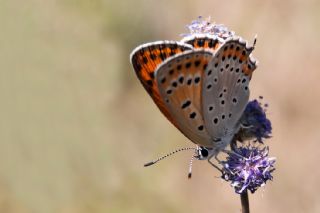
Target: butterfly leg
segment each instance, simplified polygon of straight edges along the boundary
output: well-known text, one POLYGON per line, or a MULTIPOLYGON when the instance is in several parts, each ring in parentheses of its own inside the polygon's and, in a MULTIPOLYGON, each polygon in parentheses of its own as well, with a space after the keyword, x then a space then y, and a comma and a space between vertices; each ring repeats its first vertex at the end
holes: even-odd
POLYGON ((215 158, 217 162, 221 164, 222 161, 219 159, 218 158, 216 154, 215 157, 215 158))
POLYGON ((232 154, 233 154, 241 158, 245 158, 243 156, 233 151, 225 150, 220 150, 223 152, 229 155, 232 154))
POLYGON ((253 45, 253 47, 255 47, 257 40, 257 35, 258 37, 257 33, 254 38, 253 45))
POLYGON ((208 157, 208 162, 215 168, 221 172, 222 172, 222 170, 210 160, 214 157, 217 159, 216 156, 216 154, 214 154, 208 157))

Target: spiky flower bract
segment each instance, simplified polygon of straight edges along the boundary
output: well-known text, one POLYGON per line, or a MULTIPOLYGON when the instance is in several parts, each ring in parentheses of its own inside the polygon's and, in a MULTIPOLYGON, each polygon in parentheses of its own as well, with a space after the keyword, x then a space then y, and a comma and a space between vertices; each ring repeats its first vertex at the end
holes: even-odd
POLYGON ((275 159, 268 156, 269 151, 268 147, 260 148, 256 146, 248 145, 234 148, 232 152, 230 152, 225 161, 221 161, 222 167, 222 178, 227 181, 231 182, 231 184, 234 188, 236 193, 240 194, 246 190, 250 190, 253 194, 260 186, 262 186, 269 180, 273 178, 271 174, 275 169, 274 167, 275 159))
POLYGON ((189 32, 188 34, 184 34, 181 36, 186 37, 192 35, 211 35, 216 36, 224 40, 225 39, 233 36, 236 34, 232 31, 231 31, 225 26, 221 24, 217 24, 213 23, 210 22, 210 17, 204 20, 202 16, 199 16, 197 20, 192 21, 191 24, 187 25, 187 30, 188 28, 189 32))

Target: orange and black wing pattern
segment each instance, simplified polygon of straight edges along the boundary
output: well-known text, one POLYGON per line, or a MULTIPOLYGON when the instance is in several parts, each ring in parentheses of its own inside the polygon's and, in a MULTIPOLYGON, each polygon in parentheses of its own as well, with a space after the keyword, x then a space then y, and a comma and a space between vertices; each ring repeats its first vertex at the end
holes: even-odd
POLYGON ((192 45, 193 47, 197 49, 200 48, 211 49, 209 50, 215 51, 224 41, 215 36, 205 35, 196 35, 198 36, 193 36, 185 37, 185 38, 181 40, 181 42, 192 45))
POLYGON ((155 77, 154 72, 159 64, 160 64, 166 59, 184 51, 193 49, 193 47, 187 44, 181 42, 171 41, 159 41, 141 45, 134 49, 130 56, 130 60, 137 76, 146 90, 152 98, 163 114, 172 122, 172 119, 166 108, 164 103, 160 96, 159 91, 155 77))
MULTIPOLYGON (((215 52, 222 44, 226 42, 226 41, 216 36, 206 35, 191 35, 193 36, 186 37, 180 41, 182 42, 193 46, 194 49, 204 48, 205 49, 210 49, 210 50, 215 52)), ((245 57, 244 53, 238 53, 234 56, 241 58, 239 59, 245 62, 242 67, 243 72, 251 79, 252 75, 252 73, 255 69, 257 63, 255 59, 250 56, 245 56, 250 58, 249 59, 248 61, 245 57)), ((227 54, 226 57, 229 55, 231 54, 227 54)))

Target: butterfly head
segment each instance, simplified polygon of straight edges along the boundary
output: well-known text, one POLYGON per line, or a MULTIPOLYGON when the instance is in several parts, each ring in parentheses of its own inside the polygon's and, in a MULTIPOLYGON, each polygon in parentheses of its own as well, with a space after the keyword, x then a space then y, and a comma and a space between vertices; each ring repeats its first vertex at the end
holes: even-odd
POLYGON ((209 157, 214 155, 217 151, 217 150, 212 148, 200 146, 197 146, 196 151, 196 155, 194 157, 198 160, 207 160, 209 157))

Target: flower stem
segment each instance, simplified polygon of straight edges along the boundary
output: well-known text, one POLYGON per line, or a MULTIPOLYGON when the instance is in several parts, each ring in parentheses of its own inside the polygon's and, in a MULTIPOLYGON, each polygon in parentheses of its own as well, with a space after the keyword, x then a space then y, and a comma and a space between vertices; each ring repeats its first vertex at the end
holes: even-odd
MULTIPOLYGON (((250 213, 249 202, 249 200, 247 190, 246 190, 242 192, 240 196, 241 199, 242 213, 250 213)), ((234 151, 235 151, 235 150, 237 146, 237 142, 235 138, 234 138, 231 143, 230 146, 231 146, 231 150, 234 151)))
POLYGON ((249 200, 247 190, 245 190, 245 191, 241 193, 240 197, 241 199, 242 213, 250 213, 249 204, 249 200))

